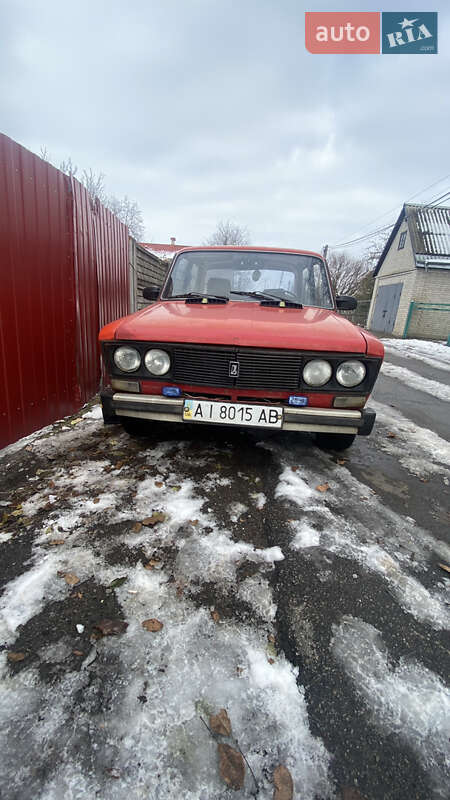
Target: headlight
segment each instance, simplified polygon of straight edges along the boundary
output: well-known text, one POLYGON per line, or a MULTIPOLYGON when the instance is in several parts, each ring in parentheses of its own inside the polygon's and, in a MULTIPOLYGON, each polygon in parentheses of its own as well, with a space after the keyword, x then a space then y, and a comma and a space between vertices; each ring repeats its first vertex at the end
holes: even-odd
POLYGON ((332 367, 328 361, 316 359, 318 360, 313 360, 307 363, 303 371, 303 379, 305 383, 311 386, 321 386, 327 383, 331 377, 332 373, 332 367))
POLYGON ((342 385, 346 387, 353 387, 358 385, 364 380, 366 373, 366 367, 362 362, 355 360, 351 360, 341 363, 336 371, 336 380, 342 385))
POLYGON ((141 357, 139 353, 136 349, 126 346, 122 346, 115 350, 113 358, 117 367, 124 372, 132 372, 137 370, 141 363, 141 357))
POLYGON ((169 355, 164 351, 157 349, 152 349, 146 352, 144 360, 145 365, 148 371, 155 375, 164 375, 169 371, 171 363, 169 355))

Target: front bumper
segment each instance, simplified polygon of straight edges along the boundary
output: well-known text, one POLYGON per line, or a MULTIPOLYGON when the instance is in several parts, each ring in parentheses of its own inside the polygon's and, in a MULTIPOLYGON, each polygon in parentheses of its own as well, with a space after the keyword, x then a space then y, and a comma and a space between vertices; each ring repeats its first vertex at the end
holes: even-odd
MULTIPOLYGON (((367 435, 371 433, 375 420, 375 412, 370 409, 359 410, 322 408, 299 408, 283 406, 284 416, 281 430, 290 431, 337 433, 367 435)), ((177 422, 187 424, 201 424, 184 422, 182 415, 184 399, 161 397, 163 396, 135 394, 122 392, 109 393, 105 392, 101 394, 104 419, 105 423, 120 422, 120 417, 128 417, 168 422, 177 422)))

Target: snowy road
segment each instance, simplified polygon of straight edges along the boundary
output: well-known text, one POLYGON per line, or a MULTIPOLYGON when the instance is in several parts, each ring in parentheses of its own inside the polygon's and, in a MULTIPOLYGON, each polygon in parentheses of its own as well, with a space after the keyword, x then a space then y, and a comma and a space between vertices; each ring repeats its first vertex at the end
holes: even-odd
POLYGON ((0 797, 4 800, 139 800, 224 800, 231 797, 273 798, 273 769, 285 765, 294 779, 294 797, 304 800, 425 800, 448 797, 448 743, 450 732, 448 574, 438 564, 449 564, 450 396, 450 348, 429 343, 388 341, 387 362, 373 396, 378 420, 372 437, 358 439, 351 451, 337 455, 318 450, 309 437, 194 428, 162 427, 144 439, 131 439, 118 427, 103 428, 97 409, 60 423, 0 453, 0 797), (218 740, 244 752, 247 762, 243 789, 229 789, 219 772, 218 740), (232 737, 214 737, 204 723, 224 707, 232 723, 232 737), (105 635, 105 620, 112 621, 116 635, 105 635))

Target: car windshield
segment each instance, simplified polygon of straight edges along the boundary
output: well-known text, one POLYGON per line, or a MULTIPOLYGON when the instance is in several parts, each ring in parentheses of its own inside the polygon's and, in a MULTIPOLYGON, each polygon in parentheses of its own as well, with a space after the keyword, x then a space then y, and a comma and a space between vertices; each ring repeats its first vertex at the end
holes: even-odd
POLYGON ((270 252, 214 251, 191 251, 182 254, 176 258, 165 287, 162 299, 184 296, 193 293, 224 297, 237 302, 261 302, 262 298, 258 293, 282 300, 292 301, 303 305, 327 308, 332 308, 333 304, 327 275, 323 261, 316 256, 270 252))

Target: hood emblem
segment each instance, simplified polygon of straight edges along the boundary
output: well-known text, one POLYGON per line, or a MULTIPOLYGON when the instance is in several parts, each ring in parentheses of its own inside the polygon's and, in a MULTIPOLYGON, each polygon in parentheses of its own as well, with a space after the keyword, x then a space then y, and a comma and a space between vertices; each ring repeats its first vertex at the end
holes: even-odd
POLYGON ((229 377, 238 377, 239 375, 240 367, 240 363, 236 361, 230 361, 229 364, 229 377))

